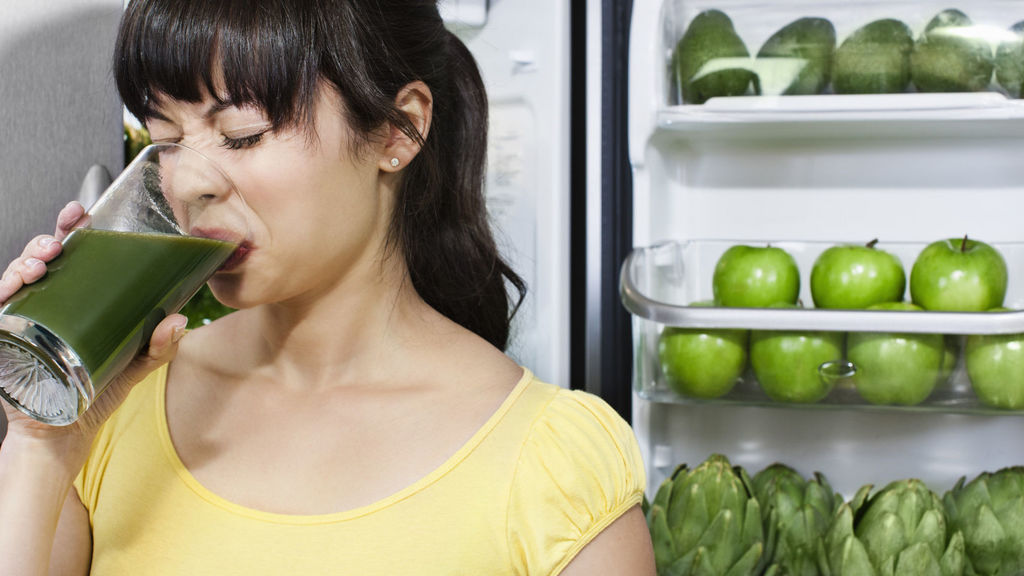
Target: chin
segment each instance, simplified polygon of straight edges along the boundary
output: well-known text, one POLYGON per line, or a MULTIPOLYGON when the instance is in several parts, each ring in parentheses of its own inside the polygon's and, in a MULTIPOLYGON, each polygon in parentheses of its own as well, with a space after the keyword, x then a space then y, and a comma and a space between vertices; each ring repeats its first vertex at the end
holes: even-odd
POLYGON ((274 299, 277 294, 269 284, 253 278, 246 279, 244 275, 227 274, 229 275, 218 275, 209 281, 209 286, 216 299, 226 306, 238 310, 248 309, 275 301, 274 299))
POLYGON ((210 279, 208 282, 210 289, 216 299, 225 306, 236 309, 240 309, 245 307, 244 288, 244 283, 240 275, 231 275, 219 274, 210 279))

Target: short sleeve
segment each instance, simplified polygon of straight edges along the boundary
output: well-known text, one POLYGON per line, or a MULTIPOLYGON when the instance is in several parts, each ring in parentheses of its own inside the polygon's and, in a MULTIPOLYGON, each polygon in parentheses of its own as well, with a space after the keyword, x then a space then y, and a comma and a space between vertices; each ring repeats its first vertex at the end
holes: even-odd
POLYGON ((511 487, 508 530, 510 551, 518 574, 541 575, 556 575, 578 552, 604 529, 628 510, 642 501, 645 484, 645 471, 636 438, 628 424, 600 398, 582 391, 560 390, 534 422, 522 450, 511 487))

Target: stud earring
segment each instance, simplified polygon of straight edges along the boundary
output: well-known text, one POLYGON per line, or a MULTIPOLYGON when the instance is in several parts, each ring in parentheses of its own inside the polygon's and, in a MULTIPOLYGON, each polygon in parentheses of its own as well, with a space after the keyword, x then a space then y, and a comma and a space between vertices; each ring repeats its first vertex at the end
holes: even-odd
POLYGON ((396 168, 399 166, 400 162, 398 158, 392 158, 390 161, 390 165, 394 168, 396 168))

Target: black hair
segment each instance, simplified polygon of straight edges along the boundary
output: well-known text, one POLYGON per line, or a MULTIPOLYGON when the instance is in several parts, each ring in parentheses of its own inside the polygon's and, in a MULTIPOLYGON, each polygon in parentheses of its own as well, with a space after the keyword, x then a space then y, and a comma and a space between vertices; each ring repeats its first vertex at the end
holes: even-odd
POLYGON ((427 304, 500 348, 506 348, 511 319, 525 295, 526 285, 500 255, 490 227, 483 190, 487 136, 487 97, 476 63, 465 45, 445 27, 433 0, 132 0, 123 16, 114 53, 114 72, 118 90, 128 110, 141 120, 149 117, 155 98, 166 97, 196 103, 205 92, 232 105, 254 105, 265 111, 273 126, 312 126, 318 83, 326 80, 339 94, 351 129, 363 139, 388 123, 421 144, 421 151, 403 171, 388 236, 389 249, 401 249, 414 287, 427 304), (431 127, 425 140, 394 103, 399 90, 413 81, 423 81, 434 96, 431 127), (215 91, 215 72, 221 72, 224 92, 215 91))

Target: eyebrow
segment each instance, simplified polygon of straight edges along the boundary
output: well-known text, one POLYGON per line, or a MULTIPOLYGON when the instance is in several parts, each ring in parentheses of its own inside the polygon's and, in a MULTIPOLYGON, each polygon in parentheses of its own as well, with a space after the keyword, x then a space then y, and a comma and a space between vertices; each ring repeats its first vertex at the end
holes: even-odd
POLYGON ((216 102, 204 113, 203 117, 206 121, 211 118, 220 112, 232 106, 230 102, 225 101, 223 102, 216 102))
MULTIPOLYGON (((226 102, 215 102, 203 115, 203 119, 208 120, 222 111, 232 106, 230 102, 224 101, 226 102)), ((151 118, 167 122, 170 122, 170 119, 153 107, 147 107, 145 114, 147 118, 151 118)))

